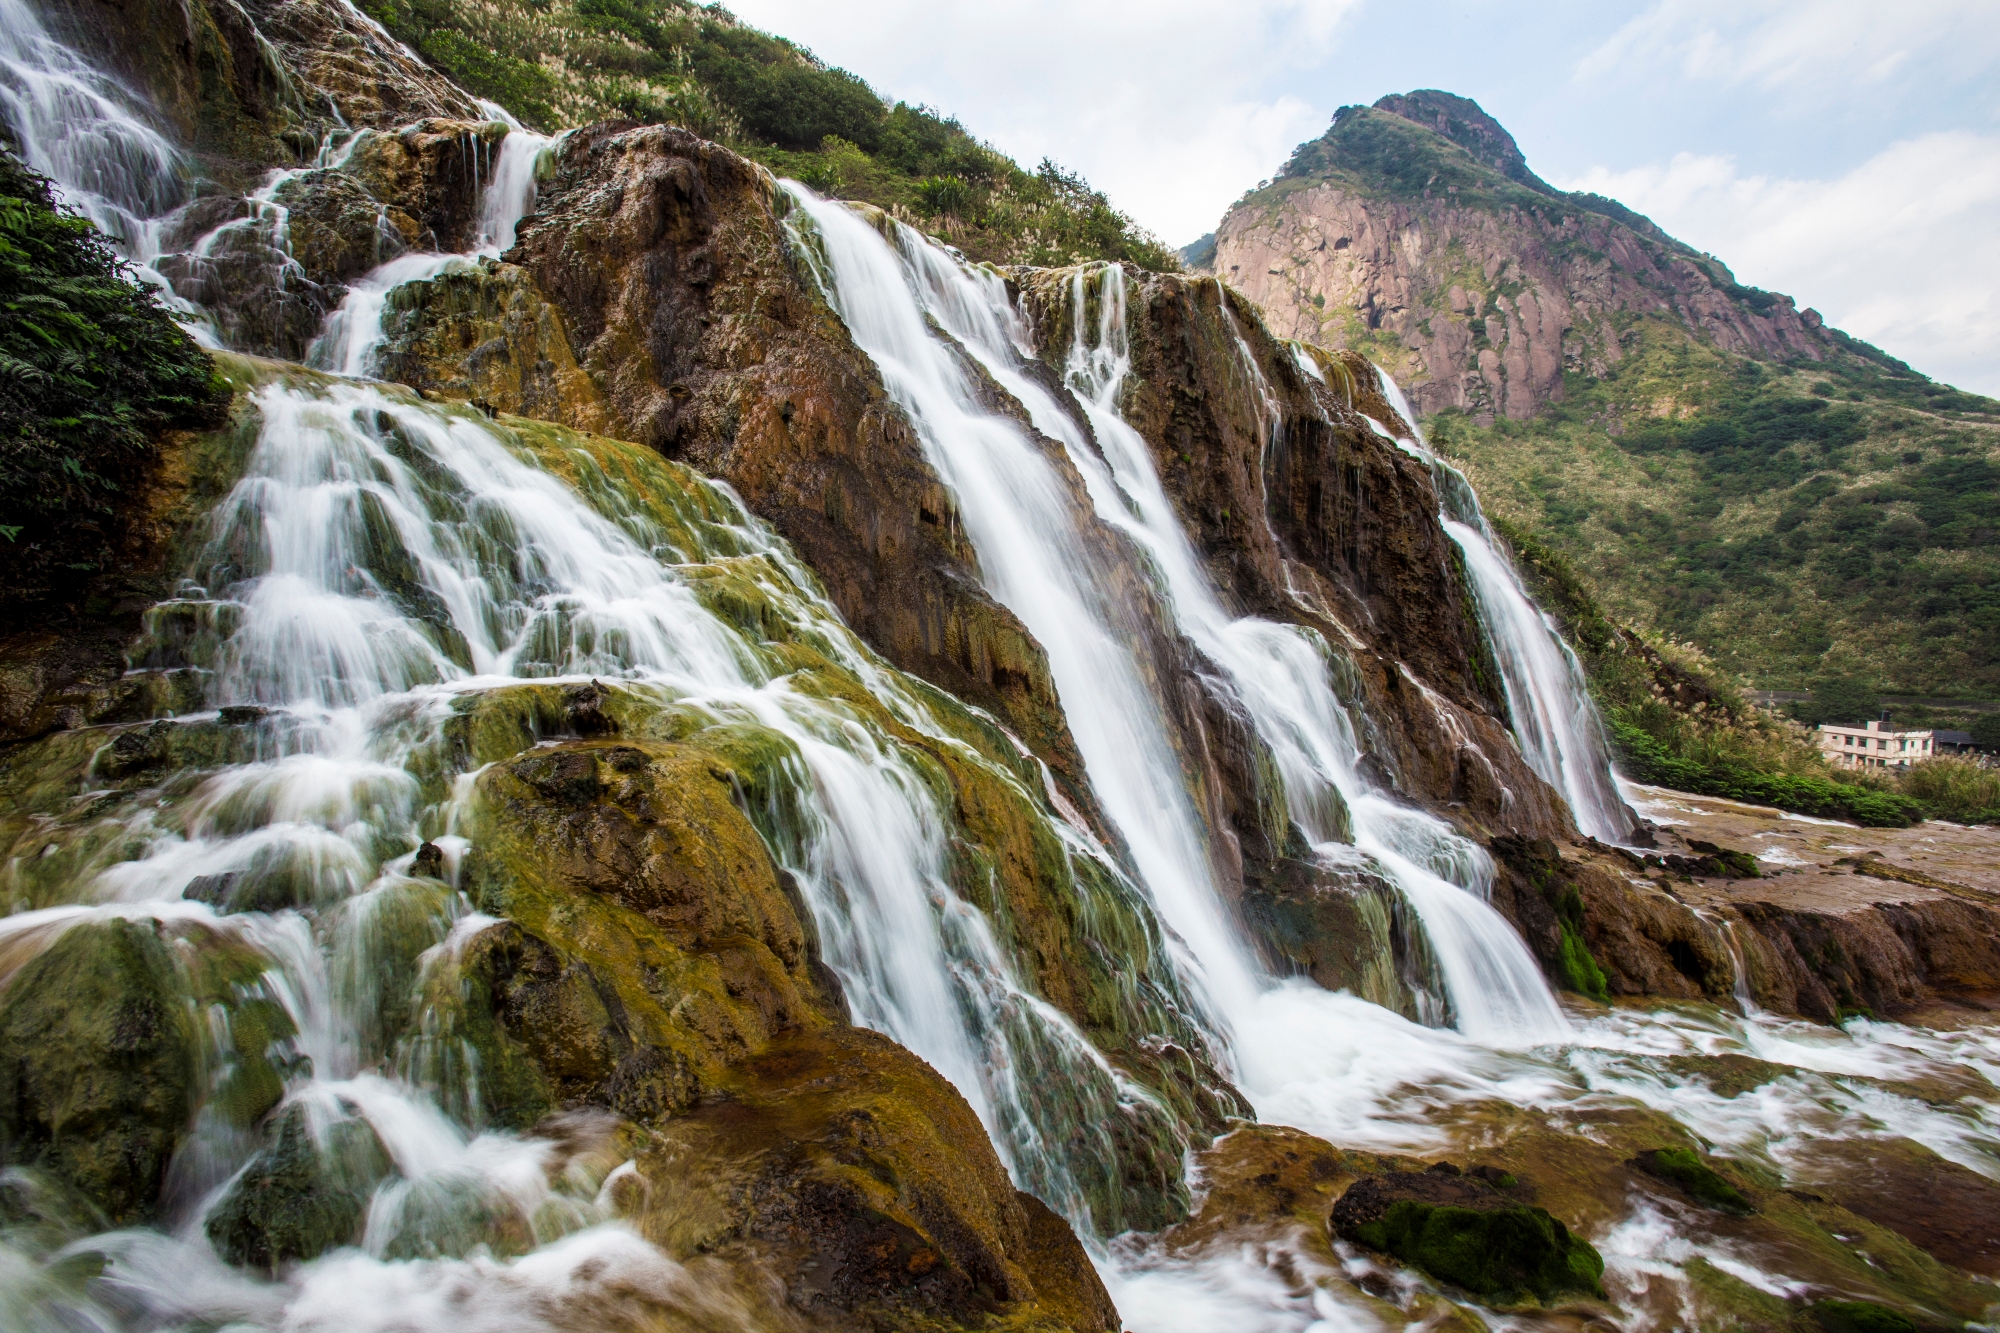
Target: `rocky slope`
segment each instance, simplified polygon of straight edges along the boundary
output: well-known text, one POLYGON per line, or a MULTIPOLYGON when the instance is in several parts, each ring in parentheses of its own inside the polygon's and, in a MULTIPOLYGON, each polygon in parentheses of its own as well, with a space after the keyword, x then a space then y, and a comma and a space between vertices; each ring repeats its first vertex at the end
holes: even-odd
POLYGON ((1798 685, 1826 672, 1917 692, 1993 691, 2000 667, 1991 533, 1982 522, 1960 520, 2000 498, 1995 404, 1932 382, 1778 294, 1742 287, 1718 259, 1697 252, 1612 200, 1554 190, 1532 173, 1509 134, 1467 98, 1422 90, 1341 111, 1325 135, 1300 146, 1278 177, 1238 201, 1197 257, 1256 301, 1278 333, 1363 352, 1399 378, 1446 452, 1471 467, 1488 507, 1564 551, 1595 581, 1616 611, 1646 629, 1692 642, 1759 685, 1798 685))
POLYGON ((1534 175, 1508 132, 1469 99, 1427 90, 1342 109, 1324 137, 1300 146, 1277 179, 1235 204, 1215 232, 1212 268, 1261 306, 1276 332, 1320 345, 1363 349, 1400 381, 1422 414, 1456 407, 1479 419, 1528 419, 1562 395, 1565 371, 1601 378, 1624 357, 1633 321, 1650 317, 1678 323, 1724 351, 1771 360, 1823 360, 1833 345, 1815 312, 1797 310, 1789 297, 1741 288, 1720 263, 1683 245, 1613 201, 1558 192, 1534 175))

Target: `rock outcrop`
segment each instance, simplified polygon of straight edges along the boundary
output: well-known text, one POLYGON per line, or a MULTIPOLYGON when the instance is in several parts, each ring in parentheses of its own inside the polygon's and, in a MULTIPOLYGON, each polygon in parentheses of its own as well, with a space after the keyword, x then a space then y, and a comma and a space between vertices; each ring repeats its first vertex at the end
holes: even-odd
POLYGON ((1797 310, 1790 298, 1739 286, 1722 263, 1672 239, 1650 222, 1606 198, 1557 192, 1529 171, 1511 136, 1473 102, 1446 93, 1421 91, 1339 111, 1325 136, 1301 146, 1278 178, 1235 203, 1216 230, 1212 270, 1258 304, 1275 332, 1324 346, 1361 350, 1397 377, 1423 414, 1456 407, 1482 419, 1525 419, 1562 395, 1564 373, 1601 375, 1624 356, 1633 320, 1656 319, 1684 328, 1724 350, 1771 360, 1820 359, 1829 347, 1815 312, 1797 310))
POLYGON ((309 163, 329 130, 390 129, 431 118, 484 120, 475 100, 419 61, 352 5, 332 0, 54 0, 41 8, 53 32, 142 98, 161 129, 196 156, 206 174, 238 189, 248 188, 263 167, 309 163))
MULTIPOLYGON (((499 261, 406 287, 393 299, 384 368, 414 387, 643 442, 727 481, 808 558, 847 620, 899 666, 994 712, 1049 766, 1078 808, 1093 809, 1039 645, 981 589, 973 554, 915 434, 791 252, 783 198, 751 163, 676 129, 600 126, 566 138, 518 245, 499 261)), ((1135 393, 1127 409, 1222 591, 1237 610, 1310 626, 1332 647, 1347 690, 1374 724, 1365 740, 1378 779, 1480 833, 1567 834, 1568 812, 1515 749, 1428 470, 1367 424, 1393 416, 1359 358, 1330 358, 1310 372, 1220 285, 1169 277, 1141 279, 1132 306, 1135 393)), ((1288 846, 1287 818, 1262 794, 1262 744, 1196 652, 1157 624, 1148 645, 1192 783, 1218 832, 1217 873, 1252 921, 1288 920, 1270 958, 1398 1002, 1397 969, 1421 972, 1418 959, 1382 968, 1372 960, 1400 934, 1370 885, 1340 885, 1288 846), (1303 944, 1300 923, 1322 911, 1380 921, 1368 947, 1349 950, 1303 944)), ((1067 275, 1024 273, 1019 286, 1050 362, 1061 364, 1067 275)), ((1089 516, 1081 480, 1064 464, 1087 530, 1109 550, 1122 540, 1089 516)))

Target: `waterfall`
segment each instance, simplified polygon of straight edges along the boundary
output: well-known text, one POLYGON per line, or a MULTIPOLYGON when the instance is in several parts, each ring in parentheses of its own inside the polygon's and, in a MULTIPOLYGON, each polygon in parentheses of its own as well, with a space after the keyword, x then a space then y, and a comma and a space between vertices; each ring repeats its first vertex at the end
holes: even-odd
MULTIPOLYGON (((208 679, 207 709, 175 725, 213 728, 221 708, 248 719, 250 752, 175 799, 122 812, 121 846, 77 876, 71 902, 0 919, 0 943, 113 914, 193 922, 236 939, 265 961, 261 986, 290 1017, 301 1070, 284 1094, 327 1145, 340 1125, 365 1125, 392 1163, 376 1187, 365 1249, 379 1259, 397 1254, 445 1208, 538 1218, 557 1194, 579 1228, 617 1229, 600 1207, 545 1183, 523 1196, 519 1180, 553 1178, 558 1144, 481 1129, 477 1091, 369 1039, 383 966, 375 915, 413 912, 423 933, 396 941, 405 963, 435 972, 492 920, 412 877, 413 847, 434 839, 454 863, 464 854, 468 791, 433 774, 446 726, 478 695, 524 682, 611 682, 673 734, 742 727, 770 737, 788 757, 776 774, 792 816, 765 829, 774 852, 799 883, 858 1022, 884 1032, 933 1064, 970 1100, 1018 1181, 1083 1221, 1119 1171, 1110 1137, 1120 1116, 1163 1119, 1150 1094, 1116 1071, 1073 1024, 1024 985, 988 920, 955 892, 947 863, 954 822, 920 756, 867 715, 793 688, 786 653, 721 619, 696 592, 706 572, 751 579, 800 640, 854 673, 894 716, 1029 797, 1009 772, 954 740, 929 704, 847 632, 802 565, 725 491, 632 446, 605 445, 609 459, 548 452, 467 410, 445 410, 375 385, 281 378, 254 391, 258 440, 181 595, 152 612, 154 660, 175 663, 167 644, 189 645, 184 666, 208 679), (219 915, 191 898, 218 882, 255 902, 263 886, 302 886, 299 905, 219 915), (614 482, 612 464, 640 480, 614 482)), ((218 1203, 252 1146, 223 1125, 200 1119, 184 1221, 195 1225, 218 1203)), ((1067 828, 1064 841, 1079 856, 1103 855, 1067 828)))
POLYGON ((520 222, 534 209, 539 166, 557 139, 515 127, 505 135, 489 179, 483 180, 473 248, 469 254, 411 253, 392 259, 354 283, 327 321, 324 332, 308 351, 308 363, 349 377, 372 374, 384 336, 383 320, 392 290, 405 284, 429 279, 482 258, 497 258, 513 246, 520 222))
MULTIPOLYGON (((1093 916, 1132 918, 1116 943, 1133 978, 1149 973, 1144 912, 1110 856, 1003 763, 974 748, 931 691, 913 688, 848 632, 806 568, 726 490, 632 445, 556 446, 388 387, 238 366, 256 422, 256 440, 177 596, 151 610, 140 659, 184 705, 172 726, 226 738, 223 763, 157 801, 103 800, 117 814, 51 841, 45 906, 0 919, 0 959, 45 947, 68 926, 120 917, 180 924, 261 959, 250 991, 285 1014, 287 1086, 272 1126, 296 1114, 317 1150, 334 1161, 357 1134, 378 1145, 364 1251, 344 1272, 368 1300, 402 1279, 381 1263, 448 1230, 477 1245, 482 1217, 529 1219, 549 1261, 637 1263, 595 1191, 610 1167, 602 1128, 554 1142, 486 1128, 477 1070, 449 1046, 451 975, 469 942, 495 923, 413 867, 420 843, 437 845, 447 881, 469 848, 470 779, 452 774, 446 733, 480 696, 534 682, 608 682, 668 736, 722 729, 767 737, 777 756, 771 809, 751 811, 773 854, 798 885, 854 1016, 931 1062, 970 1102, 1016 1180, 1093 1232, 1125 1228, 1120 1125, 1187 1147, 1174 1115, 1021 978, 996 923, 958 894, 950 864, 959 831, 929 746, 982 774, 1062 849, 1077 879, 1066 891, 1093 916), (885 710, 881 718, 795 687, 788 651, 718 615, 699 590, 724 577, 744 581, 784 623, 783 642, 807 644, 885 710), (384 976, 408 978, 413 992, 384 991, 384 976)), ((227 1276, 201 1231, 259 1145, 208 1108, 175 1163, 176 1239, 138 1234, 112 1245, 108 1284, 157 1316, 271 1322, 323 1299, 315 1267, 287 1294, 227 1276)), ((479 252, 497 253, 533 202, 535 163, 548 140, 511 131, 480 204, 479 252)), ((343 364, 363 360, 380 334, 378 296, 466 257, 422 256, 385 264, 344 308, 343 364)), ((1170 979, 1123 1017, 1137 1025, 1163 1015, 1158 1041, 1201 1048, 1170 979)), ((649 1281, 671 1285, 678 1267, 654 1255, 649 1281)))
MULTIPOLYGON (((1025 333, 998 276, 970 267, 909 229, 786 184, 800 226, 799 244, 857 343, 872 357, 954 497, 989 591, 1018 615, 1043 647, 1093 788, 1163 917, 1189 948, 1196 977, 1239 1058, 1270 1040, 1264 1008, 1275 984, 1259 970, 1224 905, 1206 850, 1208 832, 1185 789, 1164 712, 1132 645, 1143 641, 1144 613, 1120 597, 1114 552, 1088 539, 1079 502, 1021 421, 986 404, 964 353, 1023 406, 1035 429, 1061 443, 1065 460, 1083 477, 1094 513, 1144 553, 1121 571, 1156 591, 1173 622, 1224 674, 1280 766, 1292 819, 1324 858, 1359 856, 1400 890, 1422 924, 1462 1029, 1495 1042, 1528 1044, 1560 1035, 1567 1026, 1539 970, 1511 926, 1482 900, 1492 869, 1483 851, 1425 813, 1398 804, 1360 780, 1351 721, 1331 688, 1327 646, 1293 627, 1229 615, 1221 605, 1153 470, 1147 445, 1114 410, 1126 370, 1122 270, 1099 268, 1104 314, 1097 329, 1079 326, 1067 374, 1103 452, 1101 459, 1069 411, 1028 375, 1025 333), (1342 809, 1352 821, 1352 847, 1340 838, 1342 809)), ((1238 1070, 1253 1098, 1283 1072, 1268 1066, 1238 1070)))
POLYGON ((159 257, 161 228, 166 217, 190 198, 191 173, 181 153, 143 118, 144 102, 51 35, 26 0, 0 0, 0 119, 27 165, 57 184, 62 201, 89 219, 148 282, 170 291, 169 283, 149 266, 159 257))
POLYGON ((1483 630, 1501 674, 1513 732, 1520 751, 1536 773, 1564 796, 1580 831, 1607 843, 1624 844, 1639 822, 1618 793, 1603 725, 1580 664, 1549 616, 1536 606, 1485 518, 1475 492, 1464 476, 1431 451, 1407 400, 1391 376, 1378 370, 1378 382, 1409 434, 1395 439, 1431 467, 1443 507, 1439 520, 1461 552, 1483 630))
MULTIPOLYGON (((1163 578, 1178 628, 1223 670, 1278 765, 1292 819, 1321 857, 1336 865, 1356 852, 1400 890, 1421 923, 1461 1030, 1496 1043, 1529 1043, 1566 1029, 1538 969, 1511 926, 1483 901, 1493 869, 1483 850, 1431 815, 1395 801, 1359 775, 1360 750, 1347 704, 1335 692, 1328 645, 1312 632, 1251 617, 1234 618, 1224 609, 1158 477, 1149 445, 1119 412, 1130 367, 1124 270, 1109 265, 1071 276, 1072 329, 1065 377, 1087 414, 1105 463, 1098 466, 1080 435, 1057 413, 1046 419, 1093 485, 1098 515, 1135 538, 1163 578)), ((1271 396, 1239 334, 1236 345, 1258 403, 1268 403, 1271 396)))

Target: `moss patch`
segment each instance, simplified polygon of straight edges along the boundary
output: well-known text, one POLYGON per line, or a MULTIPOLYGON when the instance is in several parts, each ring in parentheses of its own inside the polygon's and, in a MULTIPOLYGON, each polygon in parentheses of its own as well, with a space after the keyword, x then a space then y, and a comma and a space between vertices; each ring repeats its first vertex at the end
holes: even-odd
POLYGON ((1651 1149, 1632 1160, 1632 1166, 1656 1178, 1677 1185, 1689 1196, 1705 1206, 1740 1216, 1747 1216, 1757 1210, 1743 1192, 1702 1160, 1698 1154, 1686 1148, 1651 1149))
POLYGON ((1461 1175, 1456 1168, 1441 1164, 1429 1170, 1368 1176, 1349 1188, 1336 1205, 1331 1220, 1340 1237, 1392 1255, 1444 1281, 1486 1298, 1510 1303, 1531 1296, 1546 1303, 1565 1293, 1601 1297, 1602 1257, 1544 1209, 1520 1202, 1486 1179, 1461 1175))
POLYGON ((1869 1302, 1849 1301, 1824 1301, 1814 1304, 1808 1311, 1815 1323, 1827 1333, 1917 1333, 1918 1325, 1908 1317, 1890 1308, 1869 1302))

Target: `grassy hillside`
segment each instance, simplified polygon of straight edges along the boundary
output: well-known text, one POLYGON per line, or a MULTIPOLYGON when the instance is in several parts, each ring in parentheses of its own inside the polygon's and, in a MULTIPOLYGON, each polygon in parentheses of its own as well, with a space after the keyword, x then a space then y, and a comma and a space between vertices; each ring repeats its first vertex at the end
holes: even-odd
POLYGON ((473 94, 499 103, 532 127, 550 131, 604 119, 675 123, 732 147, 825 193, 874 203, 945 238, 976 259, 1056 265, 1094 258, 1127 260, 1153 269, 1178 268, 1176 258, 1076 176, 1045 160, 1032 174, 972 136, 957 121, 927 108, 887 102, 858 77, 823 64, 801 47, 740 24, 724 8, 662 0, 359 0, 362 9, 473 94))
POLYGON ((1573 559, 1619 617, 1702 646, 1724 670, 1767 688, 1799 688, 1830 677, 1861 678, 1886 693, 2000 698, 2000 403, 1937 386, 1863 344, 1850 343, 1825 364, 1775 365, 1724 355, 1673 325, 1649 322, 1632 328, 1634 352, 1602 379, 1567 376, 1564 399, 1535 420, 1479 426, 1463 414, 1441 413, 1431 425, 1437 447, 1467 469, 1490 509, 1573 559))
POLYGON ((1749 703, 1699 649, 1636 632, 1605 610, 1588 581, 1562 553, 1525 528, 1496 516, 1493 523, 1514 549, 1516 561, 1538 602, 1558 620, 1583 662, 1595 698, 1609 726, 1622 773, 1639 781, 1877 827, 1906 826, 1927 815, 1958 816, 1993 805, 1989 789, 1976 780, 1968 783, 1955 760, 1927 766, 1914 783, 1862 780, 1830 769, 1802 724, 1749 703))

